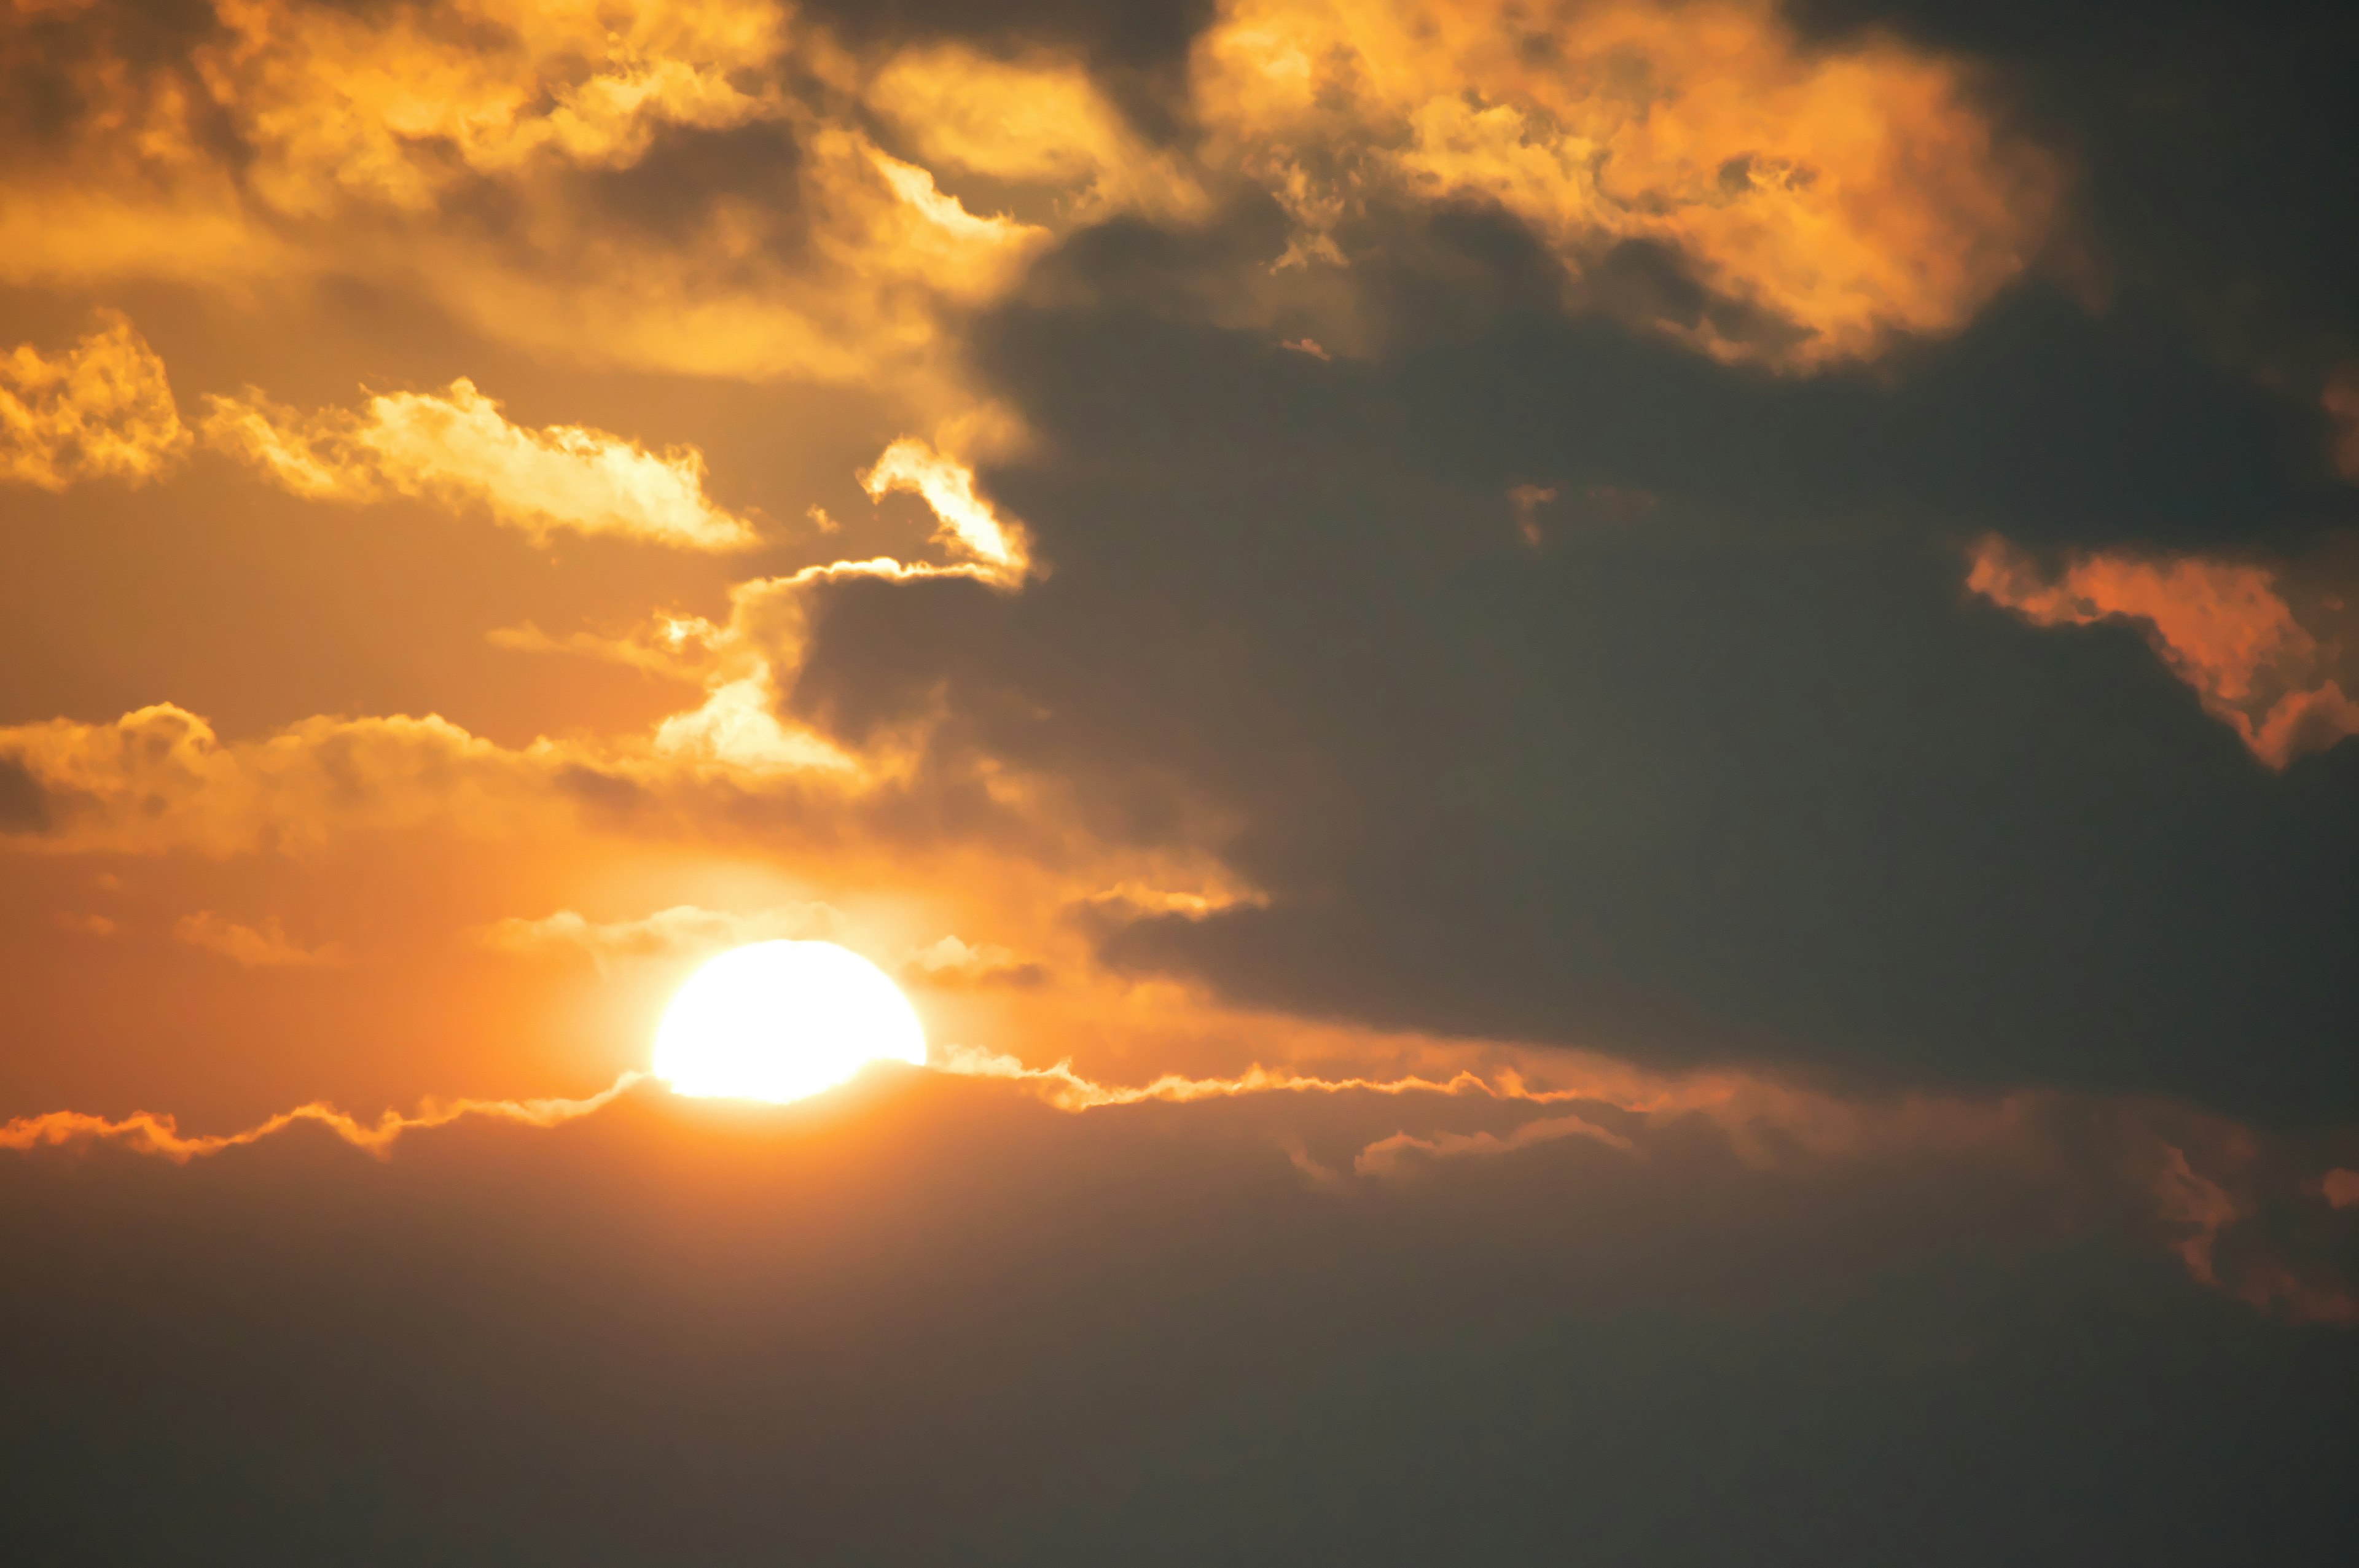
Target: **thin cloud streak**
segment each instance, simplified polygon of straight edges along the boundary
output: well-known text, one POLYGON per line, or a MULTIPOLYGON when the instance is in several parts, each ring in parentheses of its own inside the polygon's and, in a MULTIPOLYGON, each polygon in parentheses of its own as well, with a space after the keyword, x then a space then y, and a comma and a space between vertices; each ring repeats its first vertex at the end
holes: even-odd
POLYGON ((87 1141, 104 1141, 180 1163, 252 1144, 299 1125, 320 1125, 347 1143, 384 1159, 404 1134, 477 1118, 537 1128, 551 1128, 597 1112, 649 1076, 636 1070, 622 1073, 609 1087, 583 1098, 425 1100, 414 1115, 387 1109, 374 1122, 364 1122, 324 1101, 307 1103, 237 1132, 220 1135, 183 1135, 171 1115, 139 1111, 119 1120, 71 1110, 14 1119, 0 1127, 0 1149, 21 1151, 87 1141))

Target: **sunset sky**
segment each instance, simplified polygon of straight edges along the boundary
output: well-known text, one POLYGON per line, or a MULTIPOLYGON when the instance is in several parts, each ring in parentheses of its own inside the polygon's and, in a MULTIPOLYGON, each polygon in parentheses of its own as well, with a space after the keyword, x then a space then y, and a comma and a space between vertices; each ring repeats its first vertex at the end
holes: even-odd
POLYGON ((2345 1563, 2359 1521, 2359 19, 2347 5, 1860 0, 0 0, 0 1559, 38 1563, 2345 1563), (676 1094, 648 1070, 666 1005, 716 955, 775 939, 838 944, 890 976, 922 1023, 926 1056, 787 1104, 676 1094))

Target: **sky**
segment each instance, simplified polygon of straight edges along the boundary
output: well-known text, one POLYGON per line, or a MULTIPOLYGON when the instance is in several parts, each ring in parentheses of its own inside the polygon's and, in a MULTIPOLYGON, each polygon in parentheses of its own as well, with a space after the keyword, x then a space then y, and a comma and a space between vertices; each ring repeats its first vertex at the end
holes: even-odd
POLYGON ((40 1563, 2342 1563, 2359 1501, 2359 23, 2343 5, 1786 0, 7 0, 0 14, 0 1511, 40 1563), (930 1054, 782 1107, 673 1095, 647 1073, 666 1002, 712 956, 773 938, 839 943, 894 978, 930 1054))

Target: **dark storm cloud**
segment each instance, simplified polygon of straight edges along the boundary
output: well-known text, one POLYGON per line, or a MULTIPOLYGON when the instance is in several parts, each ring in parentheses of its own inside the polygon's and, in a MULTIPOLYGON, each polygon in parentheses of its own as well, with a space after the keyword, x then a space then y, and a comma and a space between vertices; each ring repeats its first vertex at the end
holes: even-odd
POLYGON ((1082 236, 996 328, 987 359, 1055 457, 991 475, 1056 572, 1012 601, 954 584, 838 589, 802 691, 855 730, 943 691, 985 745, 1094 781, 1107 827, 1150 835, 1194 796, 1243 824, 1227 852, 1271 905, 1133 925, 1107 947, 1118 963, 1197 974, 1230 995, 1330 1016, 1587 1044, 1661 1063, 1744 1060, 1886 1081, 2088 1083, 2328 1116, 2359 1108, 2359 1064, 2348 1048, 2359 989, 2359 750, 2347 745, 2276 773, 2258 764, 2128 627, 2031 628, 1963 591, 1967 540, 1993 527, 2022 540, 2233 550, 2299 545, 2352 507, 2303 458, 2309 413, 2185 341, 2089 313, 2037 284, 2004 298, 1953 342, 1916 345, 1869 369, 1802 377, 1719 366, 1658 337, 1564 311, 1559 279, 1496 219, 1455 215, 1400 250, 1452 265, 1361 269, 1390 333, 1375 363, 1326 362, 1189 320, 1184 280, 1204 254, 1133 228, 1082 236), (1548 487, 1537 551, 1519 538, 1512 488, 1548 487))
POLYGON ((0 1502, 23 1560, 60 1564, 204 1562, 1009 1564, 1533 1563, 1595 1556, 1624 1563, 2339 1563, 2349 1543, 2359 1339, 2276 1325, 2187 1281, 2174 1260, 2082 1203, 2060 1227, 2054 1185, 2008 1163, 1911 1149, 1869 1164, 1751 1165, 1698 1129, 1674 1130, 1644 1162, 1582 1139, 1332 1195, 1309 1187, 1274 1142, 1279 1127, 1343 1144, 1394 1125, 1389 1105, 1302 1127, 1300 1107, 1189 1106, 1068 1119, 1003 1094, 935 1080, 765 1115, 636 1100, 557 1133, 478 1129, 424 1136, 385 1164, 299 1135, 183 1169, 104 1152, 1 1162, 0 1502))

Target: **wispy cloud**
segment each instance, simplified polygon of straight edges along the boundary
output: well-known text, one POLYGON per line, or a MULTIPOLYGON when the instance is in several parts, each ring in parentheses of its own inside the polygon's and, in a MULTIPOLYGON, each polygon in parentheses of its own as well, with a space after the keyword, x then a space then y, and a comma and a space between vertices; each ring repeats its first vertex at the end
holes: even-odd
POLYGON ((308 948, 288 935, 279 918, 272 915, 251 926, 211 911, 202 911, 182 917, 174 926, 175 940, 219 954, 247 968, 342 968, 349 962, 349 955, 340 944, 330 942, 308 948))
POLYGON ((557 529, 700 550, 740 550, 758 542, 751 524, 714 504, 705 493, 705 462, 700 451, 683 447, 655 452, 622 437, 574 425, 534 428, 515 424, 467 378, 437 394, 396 393, 374 395, 357 411, 325 409, 309 415, 272 403, 252 388, 239 397, 209 396, 201 429, 208 444, 239 458, 287 490, 308 498, 345 503, 373 502, 395 495, 430 499, 453 507, 482 507, 498 523, 541 541, 557 529))
POLYGON ((837 911, 824 903, 814 902, 740 913, 680 903, 640 918, 601 922, 567 909, 538 918, 509 917, 466 932, 468 939, 485 948, 526 957, 564 953, 588 956, 603 969, 619 958, 664 957, 715 951, 746 943, 781 938, 806 939, 834 935, 842 922, 837 911))

